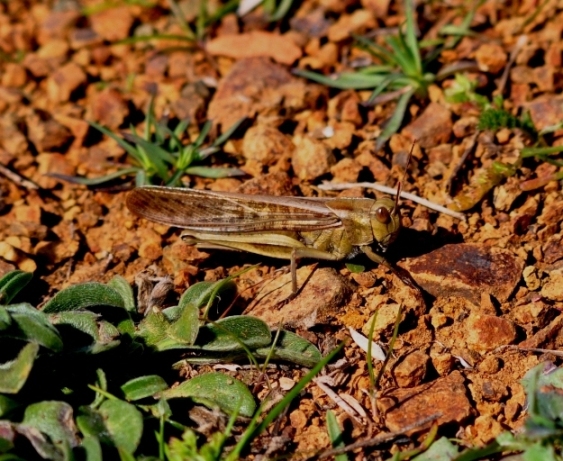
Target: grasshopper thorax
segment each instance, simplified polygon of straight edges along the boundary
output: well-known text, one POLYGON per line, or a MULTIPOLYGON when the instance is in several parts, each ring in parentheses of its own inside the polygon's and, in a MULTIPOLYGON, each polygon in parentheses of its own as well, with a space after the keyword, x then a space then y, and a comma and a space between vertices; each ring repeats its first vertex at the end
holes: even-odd
POLYGON ((382 251, 385 251, 390 244, 394 241, 400 228, 400 218, 396 202, 390 198, 387 197, 376 200, 370 210, 370 219, 373 236, 382 251))

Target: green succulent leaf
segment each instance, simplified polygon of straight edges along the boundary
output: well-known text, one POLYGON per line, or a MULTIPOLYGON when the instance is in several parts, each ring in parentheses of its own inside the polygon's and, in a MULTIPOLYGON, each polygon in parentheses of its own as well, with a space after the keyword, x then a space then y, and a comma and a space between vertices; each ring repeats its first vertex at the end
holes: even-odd
MULTIPOLYGON (((262 358, 270 357, 274 359, 284 360, 298 364, 310 368, 316 365, 323 358, 317 347, 310 342, 296 334, 288 331, 281 331, 274 347, 266 347, 260 348, 255 351, 255 356, 262 358)), ((272 332, 272 340, 275 339, 275 332, 272 332)))
POLYGON ((125 309, 129 312, 136 313, 136 305, 133 290, 131 286, 123 276, 117 275, 111 279, 107 285, 118 293, 122 297, 125 309))
POLYGON ((143 419, 142 415, 134 405, 120 400, 105 400, 100 407, 99 412, 104 422, 105 427, 111 438, 115 447, 131 454, 135 451, 140 441, 143 429, 143 419))
POLYGON ((128 401, 134 401, 149 397, 168 389, 168 385, 163 378, 157 375, 148 375, 132 379, 120 387, 128 401))
POLYGON ((223 352, 227 352, 239 350, 243 350, 245 346, 251 349, 255 349, 269 345, 271 341, 271 335, 270 330, 265 322, 257 318, 246 316, 232 316, 217 321, 212 324, 201 327, 196 342, 191 348, 200 349, 204 351, 223 352))
POLYGON ((34 274, 18 270, 14 270, 4 275, 0 280, 0 304, 9 304, 16 295, 29 283, 34 274))
POLYGON ((21 350, 15 360, 0 364, 0 393, 17 394, 25 383, 33 366, 34 361, 37 355, 39 349, 39 345, 35 343, 29 343, 21 350))
POLYGON ((54 296, 43 308, 43 312, 48 313, 55 313, 59 312, 77 310, 100 306, 107 306, 125 308, 125 303, 120 293, 108 286, 93 282, 89 282, 72 286, 61 291, 54 296))
POLYGON ((10 315, 12 320, 12 327, 3 331, 6 336, 25 340, 30 342, 34 342, 53 351, 58 351, 62 350, 63 344, 57 329, 53 326, 45 314, 27 303, 10 305, 7 310, 10 315))
POLYGON ((49 436, 56 445, 65 444, 72 447, 78 444, 75 425, 73 419, 73 412, 72 408, 68 403, 60 401, 42 401, 28 406, 25 411, 22 424, 32 427, 49 436))
POLYGON ((189 398, 210 408, 218 407, 222 410, 230 414, 237 411, 240 416, 251 417, 254 413, 256 409, 256 404, 252 395, 245 384, 234 378, 222 373, 207 373, 195 377, 163 392, 163 397, 167 399, 178 398, 189 398))

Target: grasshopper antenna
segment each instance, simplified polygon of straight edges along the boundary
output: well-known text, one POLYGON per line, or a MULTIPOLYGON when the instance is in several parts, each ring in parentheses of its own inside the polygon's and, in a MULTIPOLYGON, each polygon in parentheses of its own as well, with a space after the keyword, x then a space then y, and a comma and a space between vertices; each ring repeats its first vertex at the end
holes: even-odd
POLYGON ((403 182, 405 181, 408 170, 409 165, 411 160, 415 144, 415 140, 413 142, 410 149, 402 179, 398 182, 397 187, 395 206, 393 209, 398 210, 402 185, 403 182))

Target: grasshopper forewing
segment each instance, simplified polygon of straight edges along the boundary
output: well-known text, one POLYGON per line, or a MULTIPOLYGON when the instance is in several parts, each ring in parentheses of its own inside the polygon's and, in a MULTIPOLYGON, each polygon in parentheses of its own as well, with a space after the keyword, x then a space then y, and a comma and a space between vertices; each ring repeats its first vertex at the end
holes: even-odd
POLYGON ((381 263, 386 261, 370 247, 375 244, 382 253, 393 242, 400 228, 400 220, 397 202, 387 197, 376 200, 364 198, 309 198, 280 196, 250 195, 167 187, 148 186, 135 189, 127 195, 127 207, 137 215, 153 221, 185 229, 181 238, 204 249, 224 249, 246 251, 270 257, 290 260, 293 293, 297 293, 296 261, 304 257, 321 260, 337 260, 348 259, 362 252, 375 262, 381 263))

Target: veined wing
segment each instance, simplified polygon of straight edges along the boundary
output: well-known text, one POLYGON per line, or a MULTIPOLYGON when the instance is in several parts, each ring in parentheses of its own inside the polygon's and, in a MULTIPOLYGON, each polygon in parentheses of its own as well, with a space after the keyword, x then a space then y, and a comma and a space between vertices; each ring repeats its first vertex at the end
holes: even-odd
POLYGON ((134 213, 147 219, 172 226, 203 232, 246 232, 279 230, 292 231, 317 230, 340 227, 343 223, 323 203, 327 200, 293 197, 263 196, 205 191, 182 188, 148 186, 135 189, 129 193, 126 200, 127 206, 134 213))

